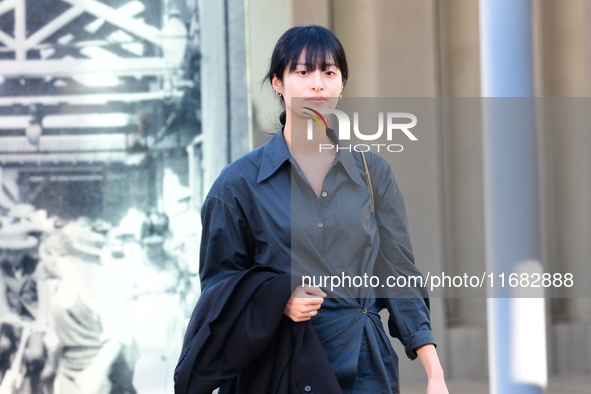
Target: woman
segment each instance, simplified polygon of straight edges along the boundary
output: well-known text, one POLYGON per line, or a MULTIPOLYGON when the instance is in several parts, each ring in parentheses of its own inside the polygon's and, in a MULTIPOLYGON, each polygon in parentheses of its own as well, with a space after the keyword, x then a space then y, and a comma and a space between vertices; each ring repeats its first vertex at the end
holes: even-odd
MULTIPOLYGON (((280 118, 283 128, 266 144, 226 167, 211 189, 202 209, 203 230, 200 269, 203 290, 215 285, 225 272, 247 270, 254 266, 266 265, 301 279, 300 274, 372 274, 378 269, 400 274, 416 274, 409 242, 403 201, 387 162, 375 154, 366 154, 375 202, 375 218, 372 213, 372 204, 361 153, 335 148, 339 142, 333 131, 313 122, 311 140, 307 131, 310 110, 334 109, 348 78, 348 70, 343 49, 337 38, 324 27, 310 25, 289 29, 277 42, 267 77, 285 109, 280 118), (334 148, 319 150, 319 144, 325 144, 334 148)), ((430 326, 428 306, 419 291, 412 297, 380 299, 369 293, 369 288, 353 293, 328 294, 318 287, 298 285, 285 306, 284 314, 296 323, 311 320, 343 393, 398 393, 397 359, 378 317, 379 310, 387 307, 391 315, 389 324, 391 334, 401 339, 410 358, 420 357, 429 378, 427 394, 447 393, 430 326)))
POLYGON ((89 219, 82 218, 68 224, 45 239, 40 248, 40 254, 49 277, 45 284, 45 294, 50 298, 51 312, 47 342, 53 369, 44 371, 48 378, 54 374, 53 392, 57 394, 90 394, 109 393, 132 394, 136 393, 132 383, 132 366, 135 359, 133 341, 126 327, 122 306, 125 302, 123 289, 119 280, 121 268, 104 257, 109 255, 105 236, 95 231, 89 219))

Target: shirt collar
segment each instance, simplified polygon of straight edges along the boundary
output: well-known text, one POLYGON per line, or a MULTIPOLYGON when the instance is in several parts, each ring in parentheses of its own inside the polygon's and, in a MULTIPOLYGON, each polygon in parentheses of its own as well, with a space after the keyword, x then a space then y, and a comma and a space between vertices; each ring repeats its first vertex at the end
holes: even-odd
MULTIPOLYGON (((283 129, 281 129, 264 145, 262 158, 257 183, 261 182, 273 175, 285 161, 289 161, 291 156, 283 135, 283 129)), ((362 187, 367 187, 366 183, 359 171, 353 154, 348 146, 338 139, 337 135, 330 127, 327 131, 327 136, 341 148, 337 152, 334 162, 340 162, 350 178, 362 187)))
POLYGON ((263 146, 263 152, 257 183, 260 183, 275 173, 280 166, 291 158, 291 155, 285 141, 283 134, 283 127, 263 146))

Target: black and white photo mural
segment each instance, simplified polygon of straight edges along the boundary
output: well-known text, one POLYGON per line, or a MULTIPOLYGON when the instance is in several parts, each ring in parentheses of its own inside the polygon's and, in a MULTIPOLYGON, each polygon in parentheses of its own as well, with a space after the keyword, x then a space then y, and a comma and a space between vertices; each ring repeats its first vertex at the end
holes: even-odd
POLYGON ((200 234, 199 206, 202 196, 199 61, 199 34, 197 0, 0 0, 0 394, 172 393, 174 371, 188 318, 199 295, 197 253, 200 234))

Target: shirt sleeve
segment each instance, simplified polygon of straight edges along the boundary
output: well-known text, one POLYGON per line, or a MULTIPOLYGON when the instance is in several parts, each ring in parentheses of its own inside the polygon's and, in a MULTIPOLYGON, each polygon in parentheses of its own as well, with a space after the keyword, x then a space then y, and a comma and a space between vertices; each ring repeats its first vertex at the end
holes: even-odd
POLYGON ((203 204, 201 213, 202 221, 202 232, 200 252, 200 270, 201 286, 203 290, 211 281, 215 282, 215 276, 219 273, 226 270, 241 271, 252 267, 252 246, 253 242, 251 233, 243 214, 235 207, 217 197, 208 197, 203 204))
POLYGON ((400 340, 404 346, 407 356, 413 361, 417 356, 416 349, 427 344, 436 344, 431 329, 428 293, 423 285, 423 276, 414 263, 414 256, 411 245, 403 197, 388 163, 382 157, 374 157, 373 163, 369 164, 372 180, 376 209, 376 218, 378 225, 380 240, 380 247, 376 264, 376 269, 382 284, 390 276, 406 278, 397 282, 407 286, 397 287, 384 287, 383 300, 390 314, 388 323, 390 334, 400 340))

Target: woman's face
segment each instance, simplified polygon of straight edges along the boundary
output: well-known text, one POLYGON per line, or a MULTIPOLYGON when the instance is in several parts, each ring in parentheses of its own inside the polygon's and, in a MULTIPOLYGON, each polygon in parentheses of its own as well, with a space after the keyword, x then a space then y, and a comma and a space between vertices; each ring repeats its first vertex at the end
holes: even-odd
POLYGON ((284 73, 282 82, 275 75, 272 80, 273 88, 283 96, 287 112, 293 115, 299 115, 308 118, 304 113, 302 107, 311 107, 317 109, 335 109, 338 99, 343 89, 343 84, 341 72, 333 62, 329 62, 329 66, 323 71, 319 66, 313 71, 308 71, 305 62, 305 51, 300 56, 296 67, 294 71, 290 72, 287 66, 284 73))

